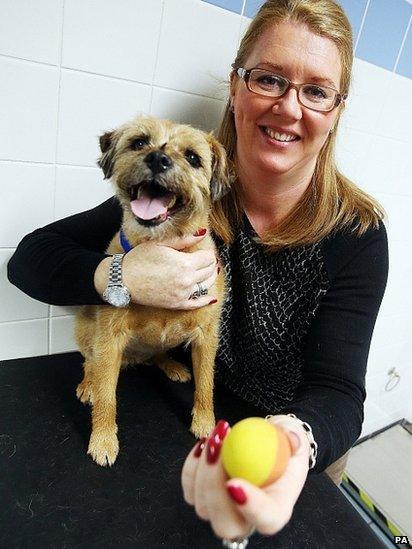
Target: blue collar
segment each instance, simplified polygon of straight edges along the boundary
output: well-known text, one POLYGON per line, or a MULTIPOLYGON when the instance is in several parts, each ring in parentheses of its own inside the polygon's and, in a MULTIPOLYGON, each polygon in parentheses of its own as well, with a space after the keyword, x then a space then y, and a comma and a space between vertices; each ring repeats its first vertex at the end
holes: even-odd
POLYGON ((125 253, 129 252, 132 248, 131 244, 130 244, 125 235, 122 229, 120 231, 119 237, 121 246, 122 246, 125 252, 125 253))

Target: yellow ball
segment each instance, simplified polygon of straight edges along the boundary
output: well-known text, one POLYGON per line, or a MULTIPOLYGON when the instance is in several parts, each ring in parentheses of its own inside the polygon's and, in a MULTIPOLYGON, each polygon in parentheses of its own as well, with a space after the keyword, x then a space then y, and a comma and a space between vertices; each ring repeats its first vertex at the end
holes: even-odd
POLYGON ((221 452, 223 467, 230 478, 242 478, 258 486, 263 487, 273 482, 282 475, 286 468, 291 452, 291 447, 287 436, 284 431, 262 418, 252 417, 243 420, 235 424, 223 441, 221 452))

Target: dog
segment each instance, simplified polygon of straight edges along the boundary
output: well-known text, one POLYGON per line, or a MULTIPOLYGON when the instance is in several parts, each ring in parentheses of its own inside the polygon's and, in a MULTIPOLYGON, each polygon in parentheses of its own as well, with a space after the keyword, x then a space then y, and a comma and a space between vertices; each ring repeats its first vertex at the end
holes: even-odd
MULTIPOLYGON (((124 309, 108 305, 83 306, 77 316, 75 333, 79 349, 84 358, 84 376, 75 393, 81 402, 92 405, 92 430, 87 453, 101 466, 112 465, 116 460, 119 449, 116 419, 116 389, 120 369, 130 364, 157 364, 170 379, 186 383, 192 376, 186 367, 168 356, 167 351, 181 344, 190 345, 195 385, 191 432, 198 438, 208 436, 215 424, 213 405, 214 364, 218 343, 219 322, 225 291, 223 268, 208 294, 218 302, 207 306, 190 310, 161 309, 132 303, 124 309)), ((210 228, 209 217, 213 201, 219 200, 230 188, 232 171, 223 146, 211 135, 190 126, 148 117, 140 117, 100 136, 101 156, 98 161, 106 179, 111 179, 123 211, 122 230, 132 247, 147 241, 158 241, 194 234, 199 227, 210 228), (140 217, 139 200, 142 196, 146 202, 168 206, 152 210, 155 218, 140 217)), ((203 241, 184 251, 191 252, 200 249, 216 249, 209 230, 203 241)), ((118 232, 108 246, 107 254, 124 253, 118 232)))

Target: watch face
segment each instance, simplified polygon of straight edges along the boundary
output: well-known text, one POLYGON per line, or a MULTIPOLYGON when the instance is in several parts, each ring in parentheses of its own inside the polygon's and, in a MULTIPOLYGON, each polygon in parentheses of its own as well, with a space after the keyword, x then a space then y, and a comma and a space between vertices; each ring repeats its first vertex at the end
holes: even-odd
POLYGON ((118 307, 123 307, 127 306, 130 302, 130 294, 126 287, 119 286, 115 286, 113 287, 107 288, 104 294, 104 298, 112 305, 118 307))

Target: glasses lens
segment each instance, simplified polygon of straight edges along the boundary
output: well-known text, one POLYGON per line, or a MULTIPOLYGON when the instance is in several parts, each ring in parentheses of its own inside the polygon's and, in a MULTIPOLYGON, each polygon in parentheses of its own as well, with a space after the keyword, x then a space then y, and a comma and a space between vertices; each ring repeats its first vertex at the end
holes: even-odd
POLYGON ((259 69, 254 69, 250 72, 249 81, 249 86, 252 91, 265 95, 268 95, 276 97, 282 95, 288 87, 288 81, 282 77, 273 73, 259 69))
POLYGON ((303 104, 308 107, 316 110, 323 111, 327 111, 331 110, 335 103, 336 97, 336 92, 330 88, 310 84, 303 86, 300 90, 300 99, 303 104))

